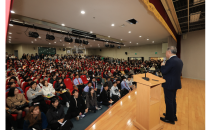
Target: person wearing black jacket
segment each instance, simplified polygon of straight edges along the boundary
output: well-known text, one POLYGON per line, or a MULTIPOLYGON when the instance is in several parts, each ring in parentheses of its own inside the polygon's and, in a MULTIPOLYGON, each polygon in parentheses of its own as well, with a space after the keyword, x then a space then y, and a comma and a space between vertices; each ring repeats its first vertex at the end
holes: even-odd
POLYGON ((103 78, 107 79, 109 76, 105 73, 108 71, 104 71, 103 78))
POLYGON ((80 94, 78 92, 75 88, 72 93, 73 95, 72 97, 71 95, 70 106, 65 117, 66 120, 68 120, 75 117, 77 121, 78 119, 79 121, 79 117, 83 118, 88 111, 88 109, 82 97, 78 95, 80 94))
POLYGON ((55 84, 55 90, 60 92, 56 92, 59 93, 57 94, 61 96, 63 100, 62 101, 63 104, 67 103, 66 104, 66 106, 69 107, 69 105, 70 97, 71 97, 68 91, 63 93, 62 92, 65 88, 66 90, 66 87, 64 83, 65 82, 63 82, 61 77, 59 77, 58 76, 57 81, 55 84))
POLYGON ((52 97, 51 102, 51 106, 46 115, 48 123, 48 125, 51 129, 52 130, 59 130, 60 128, 63 129, 70 130, 73 126, 72 122, 69 120, 65 120, 65 115, 63 106, 59 104, 58 98, 59 97, 56 96, 52 97), (64 123, 64 124, 62 127, 61 124, 64 123))
POLYGON ((105 83, 104 86, 103 90, 100 95, 100 101, 102 101, 102 104, 106 106, 110 107, 110 106, 112 103, 113 102, 111 98, 110 100, 110 95, 108 91, 108 83, 105 83))
POLYGON ((22 59, 26 59, 26 54, 24 53, 22 57, 22 59))
POLYGON ((44 54, 41 54, 40 58, 41 60, 44 59, 44 54))

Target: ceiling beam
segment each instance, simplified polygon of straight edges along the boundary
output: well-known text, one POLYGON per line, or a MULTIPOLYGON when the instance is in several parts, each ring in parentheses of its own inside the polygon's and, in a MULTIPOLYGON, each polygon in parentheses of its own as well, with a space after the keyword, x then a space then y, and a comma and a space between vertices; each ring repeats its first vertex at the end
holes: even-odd
MULTIPOLYGON (((178 12, 189 9, 195 7, 202 5, 206 4, 205 3, 201 3, 201 4, 196 5, 186 8, 179 10, 175 11, 178 12)), ((189 3, 188 4, 189 6, 189 3)))

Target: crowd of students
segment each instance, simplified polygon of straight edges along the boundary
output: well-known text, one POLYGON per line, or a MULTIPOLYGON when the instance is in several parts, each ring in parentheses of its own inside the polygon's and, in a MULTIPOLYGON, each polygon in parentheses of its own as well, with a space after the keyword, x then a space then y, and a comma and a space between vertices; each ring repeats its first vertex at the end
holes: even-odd
POLYGON ((35 58, 29 58, 24 54, 20 60, 16 59, 6 59, 6 107, 7 129, 13 128, 12 117, 10 117, 15 115, 18 126, 18 128, 26 130, 34 128, 38 130, 49 128, 53 130, 60 129, 69 129, 73 127, 73 125, 70 119, 75 118, 78 120, 85 117, 89 110, 95 112, 101 109, 103 105, 110 107, 129 92, 136 88, 136 84, 132 78, 134 74, 149 72, 161 76, 160 69, 161 60, 155 61, 154 60, 148 61, 127 61, 119 59, 110 59, 108 58, 100 59, 100 56, 93 56, 89 57, 77 55, 66 55, 62 57, 56 56, 55 59, 36 55, 35 58), (65 115, 63 107, 66 106, 68 109, 65 115), (70 81, 70 85, 65 82, 70 81), (24 124, 22 119, 24 116, 24 124))

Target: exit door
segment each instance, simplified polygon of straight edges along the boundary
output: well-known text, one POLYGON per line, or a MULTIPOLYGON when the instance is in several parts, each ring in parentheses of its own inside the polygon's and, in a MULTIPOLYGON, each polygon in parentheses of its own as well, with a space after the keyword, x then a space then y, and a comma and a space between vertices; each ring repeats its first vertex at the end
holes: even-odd
POLYGON ((18 50, 14 50, 14 56, 18 58, 18 50))

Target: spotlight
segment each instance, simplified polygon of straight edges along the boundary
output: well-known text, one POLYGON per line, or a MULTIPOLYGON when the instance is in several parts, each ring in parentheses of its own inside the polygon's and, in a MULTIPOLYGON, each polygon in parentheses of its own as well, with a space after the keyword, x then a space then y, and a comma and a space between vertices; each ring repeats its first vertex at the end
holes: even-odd
POLYGON ((82 43, 82 40, 78 39, 75 39, 75 43, 82 43))
POLYGON ((69 42, 72 43, 73 41, 73 39, 68 37, 65 37, 64 40, 65 42, 69 42))
POLYGON ((46 34, 46 39, 49 40, 54 40, 55 39, 54 35, 52 35, 46 34))
POLYGON ((114 48, 114 45, 110 45, 110 48, 114 48))
POLYGON ((120 47, 122 46, 117 46, 118 49, 122 48, 120 47))
POLYGON ((88 45, 89 42, 84 40, 83 39, 83 44, 88 45))
POLYGON ((29 31, 29 37, 38 38, 39 36, 40 35, 36 32, 33 32, 29 31))
POLYGON ((110 46, 106 44, 105 47, 109 47, 110 46))

